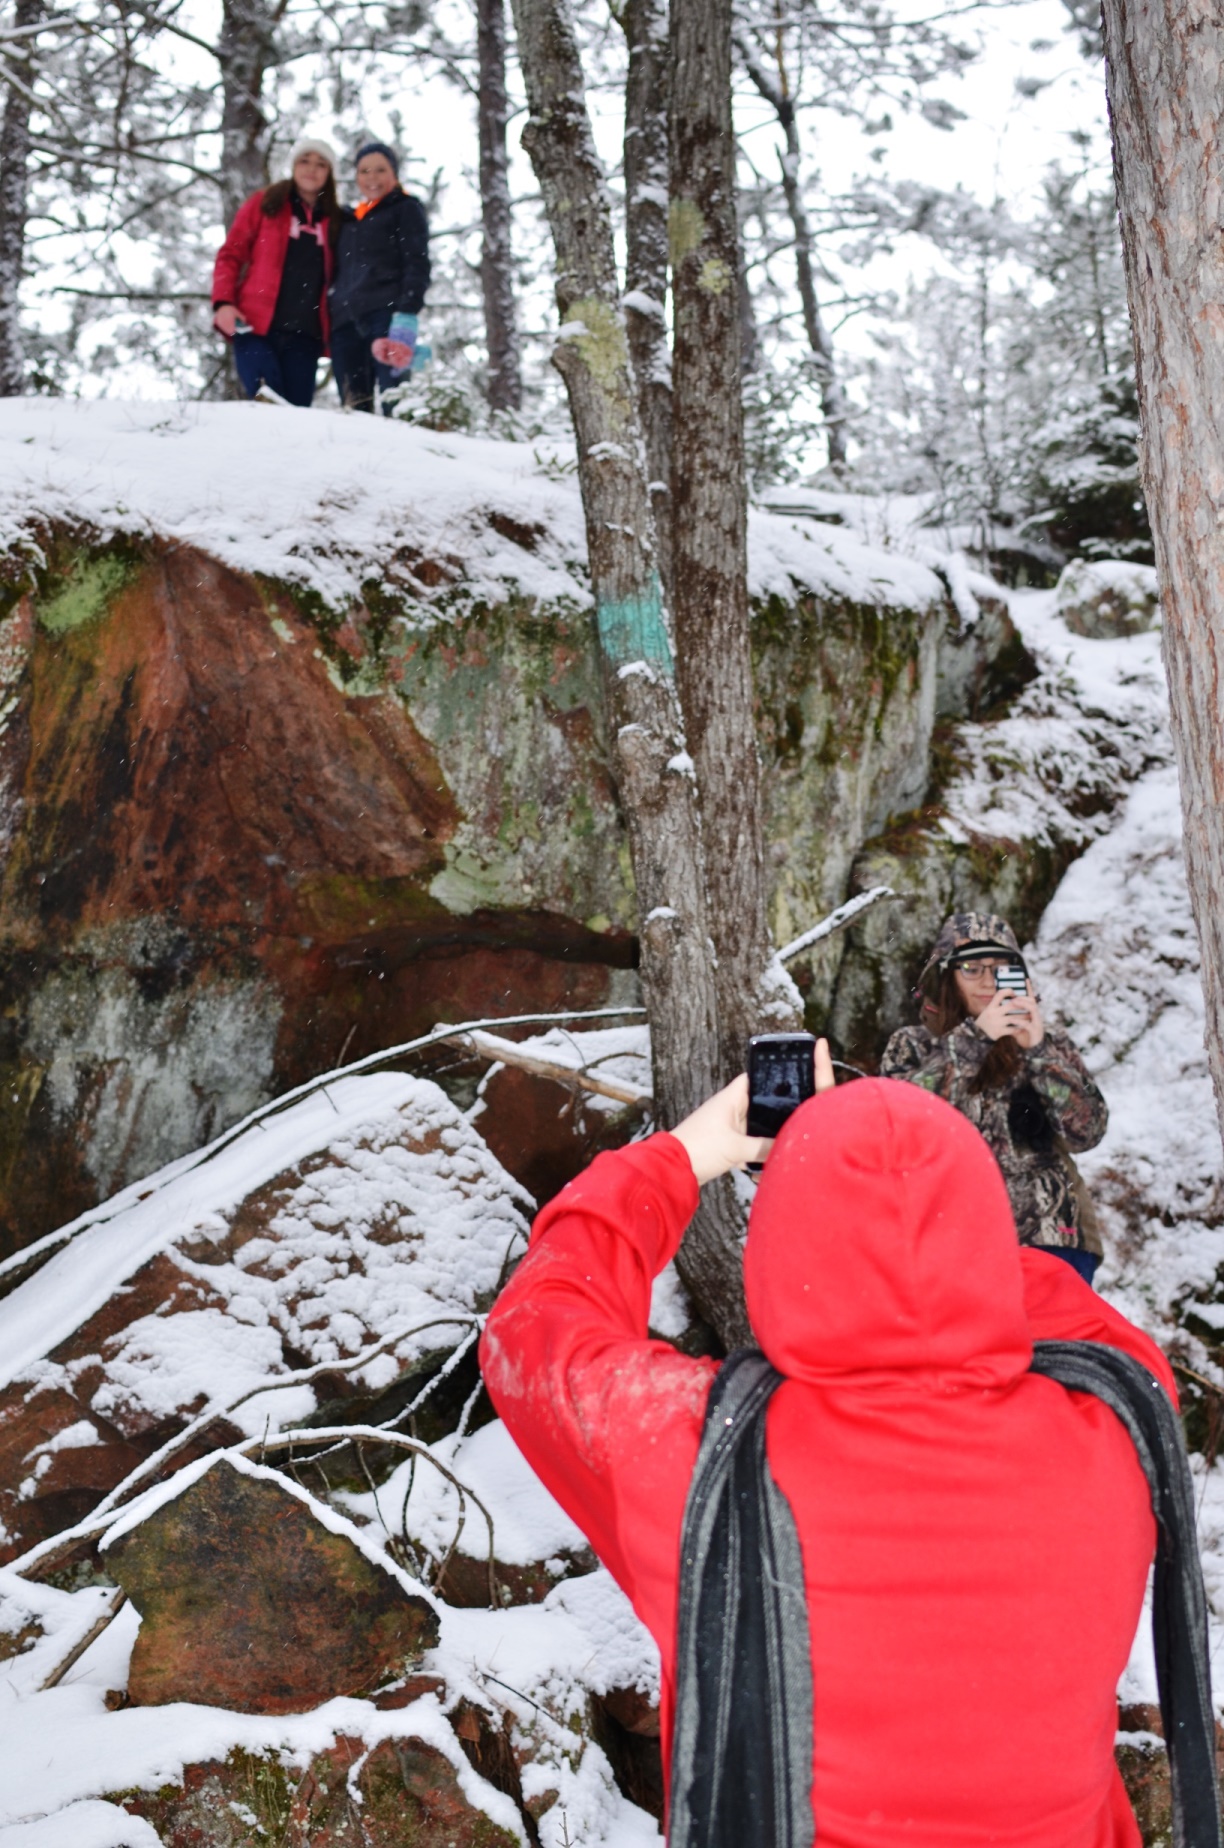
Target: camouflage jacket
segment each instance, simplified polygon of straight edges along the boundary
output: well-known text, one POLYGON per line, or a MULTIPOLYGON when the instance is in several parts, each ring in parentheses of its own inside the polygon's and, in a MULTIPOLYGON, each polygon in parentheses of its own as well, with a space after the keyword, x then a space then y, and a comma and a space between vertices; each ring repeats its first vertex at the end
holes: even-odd
POLYGON ((1108 1118, 1106 1104, 1068 1036, 1048 1029, 1040 1046, 1025 1052, 1021 1073, 1003 1086, 976 1094, 970 1087, 992 1043, 968 1018, 942 1039, 920 1025, 903 1027, 890 1038, 880 1068, 881 1075, 914 1083, 944 1098, 978 1127, 998 1161, 1006 1183, 1021 1244, 1078 1246, 1100 1251, 1090 1208, 1086 1220, 1079 1195, 1083 1185, 1069 1155, 1094 1147, 1104 1136, 1108 1118))

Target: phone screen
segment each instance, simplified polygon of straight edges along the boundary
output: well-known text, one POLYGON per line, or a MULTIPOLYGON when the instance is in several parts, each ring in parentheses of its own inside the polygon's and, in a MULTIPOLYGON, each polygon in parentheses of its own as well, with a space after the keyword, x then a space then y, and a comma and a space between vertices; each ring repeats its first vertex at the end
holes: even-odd
POLYGON ((799 1104, 815 1094, 814 1054, 816 1042, 814 1036, 804 1033, 754 1036, 749 1042, 748 1055, 749 1100, 747 1132, 750 1136, 774 1137, 799 1104))

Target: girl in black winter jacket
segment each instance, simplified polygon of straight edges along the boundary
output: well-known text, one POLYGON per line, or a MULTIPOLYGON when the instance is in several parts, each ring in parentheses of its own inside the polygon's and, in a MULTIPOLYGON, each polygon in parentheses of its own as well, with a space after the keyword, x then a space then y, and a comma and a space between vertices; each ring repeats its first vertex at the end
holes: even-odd
POLYGON ((417 319, 430 279, 427 218, 423 206, 399 186, 397 156, 385 144, 373 142, 361 147, 356 157, 356 178, 362 200, 343 214, 336 250, 336 277, 329 292, 332 360, 341 401, 357 410, 373 412, 375 387, 386 394, 411 366, 416 344, 417 319))

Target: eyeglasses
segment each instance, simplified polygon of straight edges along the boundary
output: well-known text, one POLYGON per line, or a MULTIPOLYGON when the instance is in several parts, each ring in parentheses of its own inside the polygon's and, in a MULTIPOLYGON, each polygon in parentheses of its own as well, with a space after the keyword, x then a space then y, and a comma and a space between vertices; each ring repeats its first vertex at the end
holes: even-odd
POLYGON ((1012 966, 1015 959, 995 958, 971 958, 954 964, 956 972, 965 975, 969 980, 974 980, 991 977, 1000 969, 1012 966))

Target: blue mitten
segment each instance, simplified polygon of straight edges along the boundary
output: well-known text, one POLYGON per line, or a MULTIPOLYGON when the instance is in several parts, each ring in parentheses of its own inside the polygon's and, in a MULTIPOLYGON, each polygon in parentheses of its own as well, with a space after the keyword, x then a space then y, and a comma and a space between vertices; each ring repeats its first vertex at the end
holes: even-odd
POLYGON ((395 369, 395 376, 399 377, 412 370, 418 340, 418 318, 416 314, 398 312, 393 315, 387 337, 394 342, 401 343, 410 349, 410 357, 407 365, 395 369))

